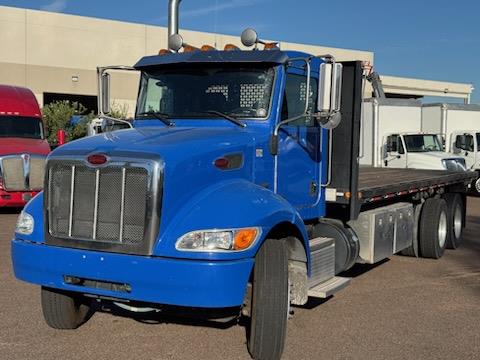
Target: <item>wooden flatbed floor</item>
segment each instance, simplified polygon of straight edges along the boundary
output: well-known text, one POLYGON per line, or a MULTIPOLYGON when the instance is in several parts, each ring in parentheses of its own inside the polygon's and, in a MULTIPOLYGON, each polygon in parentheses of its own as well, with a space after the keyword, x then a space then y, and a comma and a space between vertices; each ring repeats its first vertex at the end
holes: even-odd
POLYGON ((362 194, 362 198, 366 201, 379 197, 384 197, 391 194, 414 191, 420 189, 438 186, 453 185, 451 184, 462 183, 467 184, 477 178, 476 172, 454 172, 438 170, 402 169, 365 167, 361 166, 359 172, 359 190, 362 194))

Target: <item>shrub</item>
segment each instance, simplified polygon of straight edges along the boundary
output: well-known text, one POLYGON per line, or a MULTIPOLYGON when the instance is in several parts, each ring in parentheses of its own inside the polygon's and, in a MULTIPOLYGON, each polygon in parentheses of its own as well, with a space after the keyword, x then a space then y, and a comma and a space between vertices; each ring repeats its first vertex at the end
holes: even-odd
POLYGON ((66 139, 69 141, 85 136, 87 131, 87 126, 90 120, 94 117, 93 113, 87 113, 87 109, 81 104, 77 102, 63 101, 58 101, 44 106, 42 110, 43 117, 47 128, 47 138, 50 144, 55 144, 56 142, 57 131, 62 128, 66 133, 66 139), (74 125, 71 121, 73 115, 81 115, 82 119, 74 125))

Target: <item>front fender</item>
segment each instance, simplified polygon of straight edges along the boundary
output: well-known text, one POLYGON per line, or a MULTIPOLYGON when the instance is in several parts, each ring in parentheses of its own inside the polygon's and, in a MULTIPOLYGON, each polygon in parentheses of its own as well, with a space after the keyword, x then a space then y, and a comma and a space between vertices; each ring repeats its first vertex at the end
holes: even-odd
MULTIPOLYGON (((182 258, 216 260, 229 260, 254 257, 269 232, 275 225, 285 222, 295 225, 302 235, 302 241, 306 250, 306 255, 309 263, 308 240, 304 224, 298 213, 286 200, 267 189, 242 179, 236 179, 215 184, 203 190, 182 207, 179 212, 173 215, 172 221, 168 224, 162 224, 160 236, 154 249, 154 255, 182 258), (239 228, 250 226, 260 227, 262 231, 261 236, 251 248, 241 252, 187 252, 175 250, 175 242, 184 234, 194 230, 239 228)), ((163 204, 163 212, 168 211, 168 204, 163 204)))

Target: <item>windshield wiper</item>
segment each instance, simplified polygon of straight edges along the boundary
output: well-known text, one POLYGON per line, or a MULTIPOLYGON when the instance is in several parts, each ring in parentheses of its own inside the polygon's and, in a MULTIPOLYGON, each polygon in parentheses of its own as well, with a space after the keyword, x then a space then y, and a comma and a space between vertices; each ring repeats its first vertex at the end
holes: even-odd
POLYGON ((163 122, 166 126, 171 126, 169 127, 175 126, 175 123, 169 120, 169 115, 164 113, 152 111, 147 111, 149 112, 144 112, 137 114, 140 116, 150 115, 163 122))
POLYGON ((236 118, 228 114, 214 110, 208 110, 203 112, 206 113, 216 115, 224 118, 241 127, 246 127, 246 124, 242 122, 236 118))

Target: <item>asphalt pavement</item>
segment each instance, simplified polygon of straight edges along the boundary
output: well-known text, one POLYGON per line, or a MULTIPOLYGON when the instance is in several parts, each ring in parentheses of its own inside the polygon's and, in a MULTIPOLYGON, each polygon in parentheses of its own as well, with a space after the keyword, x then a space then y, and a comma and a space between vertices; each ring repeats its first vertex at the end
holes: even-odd
MULTIPOLYGON (((394 256, 376 266, 355 266, 350 275, 354 276, 350 286, 326 301, 310 301, 304 308, 295 308, 295 313, 288 325, 288 336, 283 359, 480 359, 480 198, 469 199, 467 225, 464 244, 459 250, 448 250, 440 261, 394 256)), ((144 319, 135 318, 121 312, 105 309, 96 313, 87 323, 77 330, 59 331, 51 329, 44 323, 40 307, 40 292, 38 287, 18 281, 13 277, 10 256, 10 241, 18 212, 1 210, 0 218, 0 360, 19 359, 45 360, 56 359, 113 359, 117 360, 170 359, 250 359, 246 348, 245 328, 234 323, 221 324, 156 314, 144 319)))

